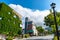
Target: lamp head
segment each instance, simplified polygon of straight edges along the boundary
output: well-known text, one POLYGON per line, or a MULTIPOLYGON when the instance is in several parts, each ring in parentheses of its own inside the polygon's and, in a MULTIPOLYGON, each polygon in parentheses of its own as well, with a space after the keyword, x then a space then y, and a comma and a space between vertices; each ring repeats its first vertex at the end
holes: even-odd
POLYGON ((53 8, 57 7, 55 5, 57 4, 53 3, 51 5, 52 9, 53 8))

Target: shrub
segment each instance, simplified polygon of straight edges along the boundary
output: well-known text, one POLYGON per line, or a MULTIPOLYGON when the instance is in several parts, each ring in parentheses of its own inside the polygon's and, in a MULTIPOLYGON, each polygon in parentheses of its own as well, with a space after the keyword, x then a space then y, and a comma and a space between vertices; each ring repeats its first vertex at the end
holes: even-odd
POLYGON ((30 36, 29 34, 25 34, 24 37, 26 38, 30 36))
POLYGON ((13 38, 12 37, 8 37, 8 38, 5 39, 7 40, 13 40, 13 38))

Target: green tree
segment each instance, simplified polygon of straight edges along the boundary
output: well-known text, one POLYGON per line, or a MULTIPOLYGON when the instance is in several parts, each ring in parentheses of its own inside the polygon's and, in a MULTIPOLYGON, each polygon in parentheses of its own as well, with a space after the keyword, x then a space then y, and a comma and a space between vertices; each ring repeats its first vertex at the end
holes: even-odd
MULTIPOLYGON (((46 26, 52 27, 52 31, 55 32, 56 30, 55 26, 54 17, 53 13, 50 11, 50 14, 45 17, 44 20, 46 26)), ((56 18, 58 26, 60 26, 60 12, 56 12, 56 18)))
POLYGON ((43 33, 44 32, 44 28, 43 30, 42 26, 40 26, 36 27, 36 28, 39 33, 43 33))

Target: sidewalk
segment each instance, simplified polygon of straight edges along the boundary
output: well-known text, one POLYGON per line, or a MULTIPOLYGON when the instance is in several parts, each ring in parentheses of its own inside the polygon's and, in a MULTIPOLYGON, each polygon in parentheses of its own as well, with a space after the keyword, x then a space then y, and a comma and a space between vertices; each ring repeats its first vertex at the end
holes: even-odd
POLYGON ((47 40, 52 40, 54 37, 54 35, 48 35, 46 36, 35 36, 27 38, 23 38, 22 40, 32 40, 37 39, 35 40, 39 39, 42 40, 40 39, 47 40))

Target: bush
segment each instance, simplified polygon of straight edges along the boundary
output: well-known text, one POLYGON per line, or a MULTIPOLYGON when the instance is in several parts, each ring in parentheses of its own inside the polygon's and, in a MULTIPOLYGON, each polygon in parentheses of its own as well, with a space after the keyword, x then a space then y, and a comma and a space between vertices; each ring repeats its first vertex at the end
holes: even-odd
POLYGON ((30 36, 29 34, 25 34, 24 37, 26 38, 30 36))
POLYGON ((5 39, 7 40, 13 40, 13 38, 12 37, 8 37, 8 38, 5 39))

